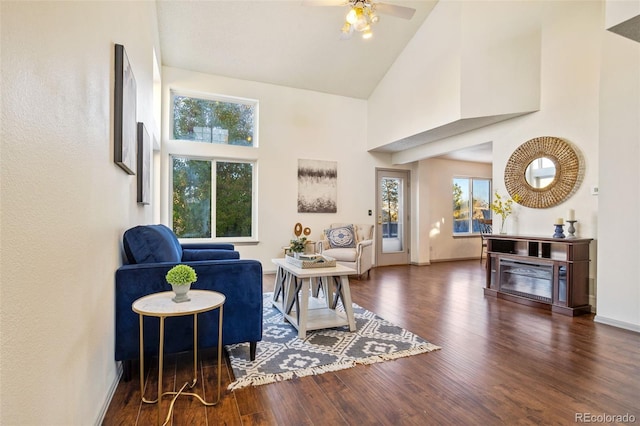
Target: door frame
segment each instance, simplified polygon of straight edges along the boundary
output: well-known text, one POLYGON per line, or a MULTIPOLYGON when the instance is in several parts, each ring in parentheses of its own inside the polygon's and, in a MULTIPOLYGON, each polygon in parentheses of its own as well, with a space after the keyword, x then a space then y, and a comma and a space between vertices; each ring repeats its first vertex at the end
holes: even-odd
POLYGON ((411 217, 410 213, 411 205, 411 199, 410 195, 411 187, 411 171, 407 169, 375 168, 375 194, 376 198, 375 203, 376 209, 375 232, 375 254, 376 266, 401 265, 410 264, 411 260, 410 256, 411 238, 411 217), (388 253, 383 253, 382 211, 381 202, 380 183, 383 176, 392 174, 397 174, 391 177, 400 177, 404 183, 402 194, 403 196, 403 221, 402 232, 403 250, 398 252, 388 253))

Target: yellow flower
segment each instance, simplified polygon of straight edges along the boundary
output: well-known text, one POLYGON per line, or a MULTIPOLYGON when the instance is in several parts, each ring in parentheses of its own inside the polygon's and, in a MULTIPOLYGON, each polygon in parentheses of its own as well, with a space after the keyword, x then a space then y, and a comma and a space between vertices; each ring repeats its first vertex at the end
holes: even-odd
POLYGON ((492 211, 502 217, 503 221, 512 213, 513 209, 513 202, 518 203, 521 198, 518 194, 514 194, 513 198, 509 198, 505 197, 503 202, 503 197, 497 192, 494 193, 495 198, 490 207, 492 211))

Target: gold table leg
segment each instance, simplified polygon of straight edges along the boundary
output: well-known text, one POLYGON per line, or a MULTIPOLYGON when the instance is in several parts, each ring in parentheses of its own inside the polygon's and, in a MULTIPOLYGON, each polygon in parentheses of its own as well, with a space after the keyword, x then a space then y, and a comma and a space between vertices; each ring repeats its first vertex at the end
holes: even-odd
POLYGON ((212 402, 207 402, 204 398, 197 394, 183 391, 186 387, 193 388, 197 382, 197 362, 198 344, 197 314, 194 314, 194 371, 192 383, 186 382, 178 392, 170 391, 162 392, 163 381, 164 343, 164 316, 160 316, 160 326, 158 364, 158 397, 154 400, 147 400, 144 396, 144 354, 143 315, 139 313, 140 335, 140 388, 143 402, 151 404, 156 402, 158 410, 158 425, 165 425, 169 423, 176 399, 181 395, 186 395, 196 397, 204 406, 214 406, 219 403, 221 396, 222 353, 223 306, 222 304, 219 308, 218 359, 217 399, 212 402), (172 400, 166 417, 164 423, 162 423, 161 408, 161 398, 168 395, 174 395, 172 400))

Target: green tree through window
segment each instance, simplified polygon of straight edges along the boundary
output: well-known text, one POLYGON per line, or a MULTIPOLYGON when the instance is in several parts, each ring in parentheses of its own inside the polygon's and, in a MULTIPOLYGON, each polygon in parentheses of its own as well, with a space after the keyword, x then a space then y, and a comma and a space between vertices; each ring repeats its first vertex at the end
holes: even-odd
POLYGON ((252 237, 253 209, 253 164, 248 162, 235 162, 208 160, 200 160, 178 157, 173 157, 173 230, 179 238, 252 237), (215 200, 215 234, 212 234, 212 200, 215 200), (215 191, 212 192, 212 170, 215 170, 215 191))
POLYGON ((245 160, 256 155, 241 153, 246 149, 236 147, 256 147, 258 101, 211 94, 202 94, 195 97, 187 93, 171 90, 171 138, 165 145, 170 156, 171 188, 171 219, 174 231, 179 238, 207 239, 222 238, 244 241, 255 239, 256 210, 255 205, 255 160, 245 160), (199 146, 181 141, 202 142, 199 146))
POLYGON ((453 178, 453 233, 455 234, 479 232, 480 229, 478 220, 490 214, 489 205, 491 201, 491 180, 482 178, 464 178, 453 178))
POLYGON ((244 146, 254 146, 254 134, 255 114, 256 106, 255 102, 250 103, 238 102, 229 102, 220 100, 195 98, 173 94, 173 140, 185 140, 244 146))
POLYGON ((253 165, 249 163, 217 162, 216 167, 216 237, 240 237, 251 236, 252 222, 252 199, 253 165))

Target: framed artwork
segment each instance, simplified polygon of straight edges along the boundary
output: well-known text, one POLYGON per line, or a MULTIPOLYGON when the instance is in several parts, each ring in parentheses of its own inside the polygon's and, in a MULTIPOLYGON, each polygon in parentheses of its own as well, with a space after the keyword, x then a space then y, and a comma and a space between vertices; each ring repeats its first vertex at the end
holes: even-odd
POLYGON ((114 103, 114 162, 129 174, 135 174, 136 162, 137 123, 136 118, 136 83, 124 46, 115 43, 115 80, 114 103))
POLYGON ((298 159, 298 213, 337 213, 337 162, 332 161, 312 160, 298 159))
POLYGON ((141 121, 137 125, 137 202, 145 205, 150 203, 150 182, 151 178, 150 174, 151 158, 151 147, 150 138, 145 126, 141 121))

